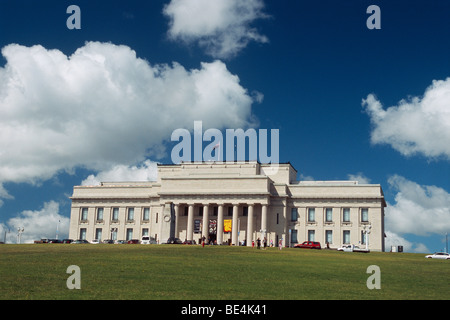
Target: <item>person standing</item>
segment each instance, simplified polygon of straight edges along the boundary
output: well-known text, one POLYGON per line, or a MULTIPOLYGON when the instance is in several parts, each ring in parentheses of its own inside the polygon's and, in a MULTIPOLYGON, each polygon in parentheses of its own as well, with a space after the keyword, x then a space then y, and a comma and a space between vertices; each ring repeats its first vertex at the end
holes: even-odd
POLYGON ((257 242, 257 249, 260 249, 261 245, 261 241, 258 237, 257 242))

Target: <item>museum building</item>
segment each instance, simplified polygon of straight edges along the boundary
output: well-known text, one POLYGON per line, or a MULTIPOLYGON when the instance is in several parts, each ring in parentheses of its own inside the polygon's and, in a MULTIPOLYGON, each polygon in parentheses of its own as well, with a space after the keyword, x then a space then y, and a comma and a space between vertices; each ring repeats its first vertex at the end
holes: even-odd
POLYGON ((158 165, 157 182, 104 182, 96 186, 75 186, 73 190, 69 238, 73 239, 98 240, 123 240, 140 239, 147 235, 159 243, 166 243, 170 236, 199 243, 205 238, 208 243, 252 246, 252 241, 267 239, 268 245, 292 246, 307 240, 320 242, 323 247, 336 248, 346 244, 367 245, 371 251, 384 251, 384 210, 386 204, 381 186, 377 184, 360 184, 356 181, 297 181, 297 171, 290 163, 278 164, 261 164, 257 162, 204 162, 170 165, 158 165))

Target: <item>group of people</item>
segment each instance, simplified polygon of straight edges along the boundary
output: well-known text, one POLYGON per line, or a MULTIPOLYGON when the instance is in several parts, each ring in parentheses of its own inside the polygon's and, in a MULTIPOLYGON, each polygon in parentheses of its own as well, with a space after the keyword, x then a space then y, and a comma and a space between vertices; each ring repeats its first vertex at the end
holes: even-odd
MULTIPOLYGON (((267 239, 265 236, 262 242, 263 244, 263 250, 265 250, 267 246, 267 239)), ((262 248, 261 247, 261 242, 260 238, 257 238, 256 242, 257 248, 258 249, 262 248)), ((278 242, 279 251, 280 250, 282 250, 282 239, 280 238, 278 242)), ((270 247, 272 247, 274 246, 273 241, 272 239, 270 242, 270 247)), ((255 245, 255 241, 253 239, 252 241, 252 247, 253 249, 255 245)))

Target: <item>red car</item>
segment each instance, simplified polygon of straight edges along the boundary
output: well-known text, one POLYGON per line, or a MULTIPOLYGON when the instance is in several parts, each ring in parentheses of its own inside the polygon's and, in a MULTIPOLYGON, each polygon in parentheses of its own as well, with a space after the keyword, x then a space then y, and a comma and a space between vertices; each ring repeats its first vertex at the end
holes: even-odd
POLYGON ((297 244, 293 247, 296 248, 300 248, 317 249, 321 249, 321 246, 319 242, 309 241, 304 241, 304 242, 300 244, 297 244))

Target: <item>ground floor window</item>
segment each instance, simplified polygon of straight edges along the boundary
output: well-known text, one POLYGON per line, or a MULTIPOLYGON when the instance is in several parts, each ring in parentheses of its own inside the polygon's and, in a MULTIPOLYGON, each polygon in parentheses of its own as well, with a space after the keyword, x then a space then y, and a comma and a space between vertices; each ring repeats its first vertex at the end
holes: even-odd
POLYGON ((308 241, 315 241, 315 230, 308 230, 308 241))
POLYGON ((333 243, 333 234, 332 230, 326 230, 325 233, 325 242, 331 244, 333 243))
POLYGON ((346 244, 350 244, 350 231, 348 230, 344 230, 343 233, 343 243, 346 244))
POLYGON ((291 241, 289 242, 293 243, 297 243, 298 242, 297 233, 298 235, 297 230, 291 230, 291 239, 290 239, 291 241))
POLYGON ((133 229, 131 228, 127 228, 126 233, 126 239, 127 241, 132 239, 133 237, 133 229))
POLYGON ((86 228, 81 228, 80 231, 80 235, 79 239, 84 240, 86 240, 86 228))
POLYGON ((99 240, 100 242, 102 238, 102 229, 100 228, 96 228, 95 235, 95 239, 99 240))

